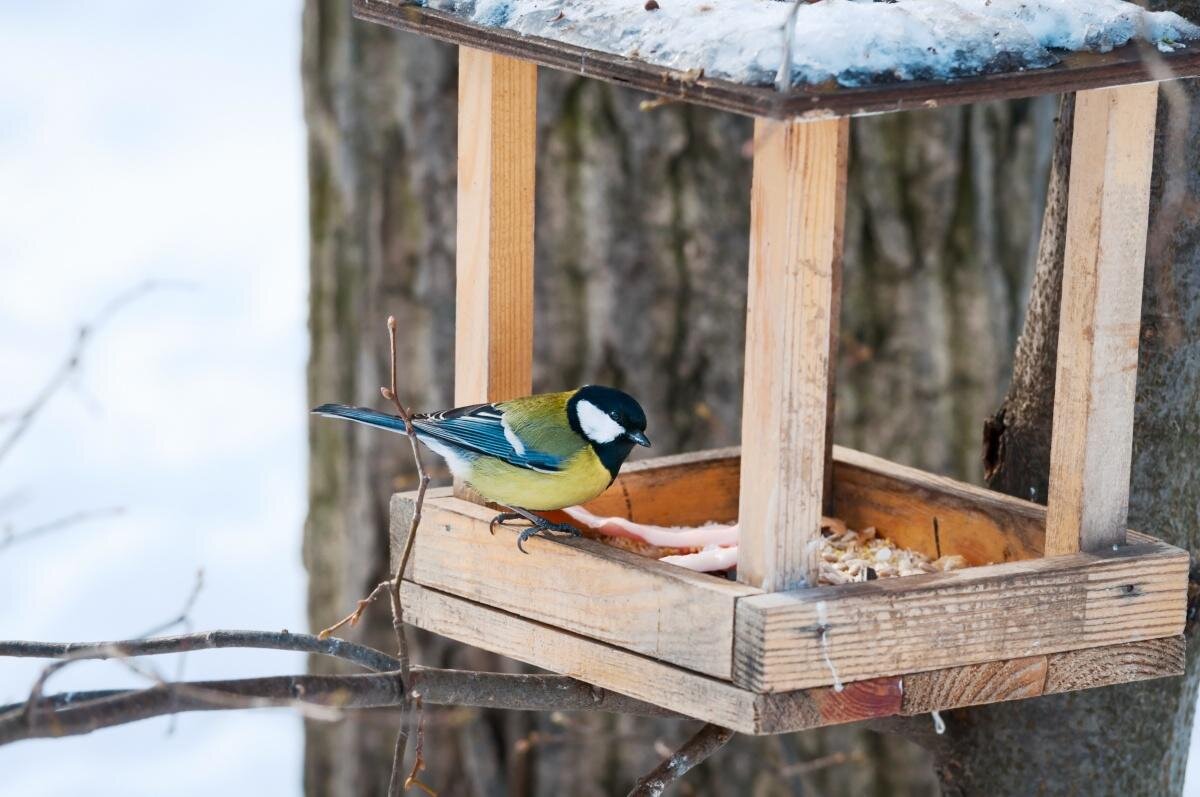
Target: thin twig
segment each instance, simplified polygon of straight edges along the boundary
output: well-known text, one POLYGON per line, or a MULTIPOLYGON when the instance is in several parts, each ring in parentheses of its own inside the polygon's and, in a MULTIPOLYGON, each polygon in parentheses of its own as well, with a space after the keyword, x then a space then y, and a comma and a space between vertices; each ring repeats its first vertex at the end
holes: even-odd
POLYGON ((335 632, 347 625, 356 626, 365 610, 382 593, 390 590, 392 583, 391 579, 377 584, 370 594, 366 597, 357 601, 355 610, 332 625, 318 632, 317 638, 323 640, 329 637, 335 632))
MULTIPOLYGON (((397 353, 397 323, 394 315, 387 318, 390 359, 390 386, 381 389, 382 396, 393 403, 404 422, 418 476, 418 488, 405 545, 391 579, 389 594, 392 612, 393 628, 397 641, 401 673, 405 683, 411 683, 411 662, 407 636, 404 625, 401 585, 402 577, 410 558, 422 513, 423 503, 430 479, 423 466, 412 412, 399 400, 397 381, 398 360, 397 353)), ((398 728, 389 788, 389 792, 394 792, 400 784, 400 774, 408 739, 408 726, 402 718, 398 728)), ((404 710, 407 714, 410 707, 407 703, 404 710)))
POLYGON ((651 772, 638 780, 628 797, 657 797, 663 793, 667 787, 724 746, 735 735, 732 730, 711 724, 705 724, 695 735, 651 772))
POLYGON ((403 783, 402 792, 415 785, 431 797, 437 797, 437 792, 419 778, 419 773, 425 769, 424 748, 424 728, 425 716, 422 701, 414 700, 417 729, 417 735, 413 765, 407 777, 403 783))
POLYGON ((849 752, 840 751, 806 761, 802 761, 780 768, 778 775, 786 778, 802 776, 823 769, 849 763, 857 763, 865 761, 866 756, 860 749, 849 752))
POLYGON ((25 542, 43 535, 68 528, 95 519, 120 515, 125 511, 122 506, 83 510, 71 513, 41 524, 19 531, 8 528, 0 537, 0 551, 18 543, 25 542))
POLYGON ((167 286, 166 281, 146 280, 114 298, 91 319, 78 327, 74 341, 66 356, 44 385, 24 408, 16 412, 10 420, 11 428, 0 443, 0 462, 6 457, 29 428, 50 399, 80 367, 87 346, 97 330, 121 309, 144 294, 167 286))
POLYGON ((177 626, 184 626, 187 632, 191 633, 191 613, 204 586, 203 569, 199 568, 196 573, 193 586, 180 611, 174 618, 159 624, 141 634, 138 638, 147 638, 161 633, 177 626))
POLYGON ((402 671, 407 682, 410 662, 407 638, 404 630, 403 609, 401 598, 401 580, 411 554, 422 513, 423 503, 430 479, 424 468, 420 453, 420 449, 411 411, 399 401, 397 383, 397 349, 396 345, 397 323, 394 315, 387 318, 390 355, 390 387, 380 389, 383 397, 393 402, 400 416, 404 420, 419 481, 414 507, 404 548, 392 578, 391 600, 393 613, 393 624, 398 644, 398 650, 402 671))

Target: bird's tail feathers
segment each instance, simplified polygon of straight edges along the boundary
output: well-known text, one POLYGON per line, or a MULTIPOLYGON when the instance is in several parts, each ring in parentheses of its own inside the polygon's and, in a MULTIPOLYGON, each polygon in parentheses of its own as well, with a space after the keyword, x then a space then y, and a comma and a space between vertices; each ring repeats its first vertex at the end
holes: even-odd
POLYGON ((311 413, 329 417, 341 418, 373 427, 400 433, 407 433, 407 427, 403 419, 397 416, 365 408, 338 404, 325 404, 313 409, 311 413))

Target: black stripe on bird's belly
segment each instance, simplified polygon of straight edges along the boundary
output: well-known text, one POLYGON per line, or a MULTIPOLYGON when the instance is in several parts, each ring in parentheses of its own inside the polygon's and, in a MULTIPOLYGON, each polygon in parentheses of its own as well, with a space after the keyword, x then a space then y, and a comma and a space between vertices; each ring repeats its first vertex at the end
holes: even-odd
POLYGON ((592 443, 593 448, 601 462, 609 472, 612 480, 616 478, 622 465, 632 450, 634 443, 625 437, 620 437, 610 443, 592 443))

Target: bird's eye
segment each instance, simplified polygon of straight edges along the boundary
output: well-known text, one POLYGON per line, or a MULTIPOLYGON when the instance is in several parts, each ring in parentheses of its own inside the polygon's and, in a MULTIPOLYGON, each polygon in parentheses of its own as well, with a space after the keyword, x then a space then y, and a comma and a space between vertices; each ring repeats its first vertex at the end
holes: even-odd
POLYGON ((615 411, 613 411, 609 413, 609 415, 612 419, 617 420, 619 417, 618 413, 615 411))

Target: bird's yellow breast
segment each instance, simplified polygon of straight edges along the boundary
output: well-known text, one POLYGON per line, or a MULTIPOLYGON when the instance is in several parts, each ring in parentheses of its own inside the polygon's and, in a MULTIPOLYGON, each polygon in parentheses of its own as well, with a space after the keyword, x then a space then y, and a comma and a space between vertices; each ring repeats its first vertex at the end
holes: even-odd
POLYGON ((540 472, 514 466, 493 457, 480 457, 471 464, 467 480, 473 488, 490 501, 503 505, 533 510, 555 510, 583 503, 596 497, 608 487, 612 478, 591 447, 585 446, 567 460, 562 470, 549 473, 540 472))

